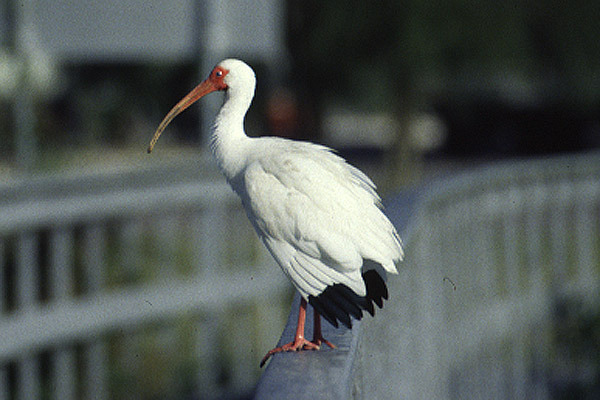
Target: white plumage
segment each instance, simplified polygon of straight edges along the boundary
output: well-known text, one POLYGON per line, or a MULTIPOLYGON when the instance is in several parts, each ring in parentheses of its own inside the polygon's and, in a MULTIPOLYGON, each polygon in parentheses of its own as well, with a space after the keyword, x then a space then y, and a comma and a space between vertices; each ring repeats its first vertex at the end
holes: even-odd
POLYGON ((380 264, 389 272, 396 273, 395 262, 401 258, 400 243, 393 227, 378 207, 379 199, 375 193, 373 185, 367 177, 325 148, 308 143, 268 138, 256 141, 255 154, 261 154, 247 164, 239 180, 232 180, 234 189, 241 197, 249 217, 263 241, 304 298, 310 295, 317 296, 328 286, 337 283, 343 283, 361 297, 367 294, 361 275, 362 259, 370 259, 380 264))
MULTIPOLYGON (((363 309, 373 313, 372 300, 381 307, 382 298, 387 298, 387 290, 382 279, 377 277, 372 284, 362 275, 366 270, 375 269, 385 280, 385 272, 397 273, 396 265, 403 257, 401 241, 396 231, 381 209, 380 199, 371 180, 364 174, 326 147, 310 143, 271 137, 251 138, 244 133, 243 121, 254 94, 255 76, 251 68, 240 60, 228 59, 217 65, 209 77, 173 108, 160 125, 151 143, 150 151, 167 124, 178 114, 202 96, 216 90, 226 91, 224 103, 217 117, 211 139, 211 147, 220 168, 233 189, 240 197, 249 219, 263 242, 302 296, 304 309, 308 300, 327 319, 336 325, 338 320, 349 326, 349 315, 360 319, 363 309)), ((304 320, 300 337, 285 348, 274 349, 265 358, 278 351, 313 348, 303 337, 304 320)), ((320 324, 318 336, 312 343, 318 345, 324 340, 320 335, 320 324)))

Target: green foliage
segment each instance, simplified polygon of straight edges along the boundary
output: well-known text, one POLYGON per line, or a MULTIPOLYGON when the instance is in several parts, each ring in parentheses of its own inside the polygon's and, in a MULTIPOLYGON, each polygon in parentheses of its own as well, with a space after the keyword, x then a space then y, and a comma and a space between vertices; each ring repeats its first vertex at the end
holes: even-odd
POLYGON ((450 2, 390 1, 365 2, 336 0, 328 2, 308 1, 291 8, 291 26, 290 45, 300 71, 304 70, 310 87, 317 91, 333 91, 342 96, 350 96, 358 101, 365 92, 357 90, 357 82, 386 82, 373 86, 389 101, 419 90, 422 85, 435 82, 439 85, 461 74, 483 73, 488 76, 507 72, 527 77, 555 76, 580 88, 588 87, 588 96, 597 95, 593 79, 600 69, 600 50, 596 32, 596 18, 600 13, 599 3, 584 0, 566 4, 551 0, 536 2, 511 1, 507 2, 454 0, 450 2), (395 90, 384 90, 390 86, 395 90))

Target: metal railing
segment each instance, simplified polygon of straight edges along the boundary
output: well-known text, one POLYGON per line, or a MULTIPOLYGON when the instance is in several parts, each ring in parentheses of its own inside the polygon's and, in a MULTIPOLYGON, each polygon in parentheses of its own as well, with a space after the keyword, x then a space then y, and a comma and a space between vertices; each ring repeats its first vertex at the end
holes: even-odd
MULTIPOLYGON (((246 222, 234 194, 222 183, 217 183, 196 164, 188 169, 178 166, 125 173, 41 179, 0 184, 0 310, 0 399, 151 397, 155 380, 188 379, 183 388, 202 398, 249 392, 258 376, 257 361, 274 341, 266 332, 278 332, 280 321, 271 316, 276 296, 282 296, 286 284, 246 222), (236 342, 245 342, 244 351, 236 351, 236 342)), ((382 399, 549 398, 548 360, 552 345, 552 306, 559 296, 580 296, 597 305, 600 274, 600 154, 588 155, 502 163, 445 178, 388 201, 386 210, 403 235, 407 256, 398 275, 389 280, 391 299, 375 319, 367 318, 351 331, 324 326, 325 336, 339 345, 337 350, 274 355, 256 390, 256 398, 375 398, 382 399)), ((292 334, 295 317, 291 313, 282 341, 292 334)))
POLYGON ((202 162, 196 160, 189 167, 176 164, 145 169, 23 179, 0 183, 0 399, 67 399, 140 398, 162 396, 160 385, 202 398, 217 398, 227 393, 248 393, 259 376, 258 357, 272 345, 281 326, 287 306, 277 314, 277 303, 286 303, 287 286, 282 274, 278 274, 245 218, 238 199, 222 180, 203 173, 202 162), (241 338, 245 344, 243 353, 232 350, 241 338))
MULTIPOLYGON (((406 245, 406 260, 401 264, 399 276, 392 276, 389 281, 391 299, 375 318, 367 318, 350 331, 325 325, 325 335, 332 336, 343 345, 336 354, 326 349, 321 356, 311 352, 301 356, 277 354, 258 384, 257 399, 363 398, 368 399, 550 399, 554 306, 563 296, 580 297, 593 306, 598 304, 600 284, 600 153, 560 157, 533 161, 515 161, 496 164, 441 179, 390 200, 385 209, 398 227, 406 245)), ((293 331, 288 325, 281 341, 289 341, 293 331)), ((291 316, 287 325, 295 324, 291 316)))
POLYGON ((363 388, 364 398, 423 398, 450 399, 483 398, 539 399, 548 398, 553 306, 556 298, 565 294, 581 296, 595 303, 600 285, 600 154, 551 158, 543 160, 510 162, 479 169, 431 186, 422 193, 408 237, 407 258, 399 278, 392 281, 394 297, 384 317, 365 324, 362 341, 364 354, 376 353, 381 357, 362 357, 363 388))

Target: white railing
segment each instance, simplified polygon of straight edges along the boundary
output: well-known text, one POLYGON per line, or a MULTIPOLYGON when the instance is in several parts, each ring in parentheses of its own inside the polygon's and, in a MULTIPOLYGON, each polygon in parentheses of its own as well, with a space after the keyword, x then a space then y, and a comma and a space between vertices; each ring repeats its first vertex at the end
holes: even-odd
POLYGON ((355 397, 386 399, 549 399, 549 377, 551 370, 552 313, 555 301, 563 296, 577 296, 593 306, 598 304, 600 279, 600 154, 592 154, 535 161, 508 162, 465 173, 419 189, 421 196, 415 203, 412 221, 405 235, 407 258, 401 267, 400 275, 390 280, 391 300, 377 318, 366 320, 362 325, 360 366, 357 370, 355 397))
POLYGON ((145 398, 162 396, 217 398, 225 393, 250 392, 259 374, 258 359, 277 340, 289 306, 285 280, 265 253, 245 217, 237 199, 223 181, 201 172, 203 164, 196 161, 192 167, 177 165, 126 171, 14 180, 0 184, 0 399, 66 399, 145 398), (245 343, 243 351, 235 351, 240 342, 245 343), (180 391, 164 393, 163 388, 180 391))
MULTIPOLYGON (((287 286, 251 230, 232 192, 223 184, 181 168, 87 178, 49 179, 0 185, 0 291, 0 399, 140 398, 161 394, 157 386, 183 380, 189 383, 169 386, 206 398, 251 390, 258 373, 256 361, 275 342, 284 321, 270 317, 274 302, 287 286), (246 343, 243 351, 236 351, 236 342, 246 343)), ((375 319, 366 318, 356 331, 359 355, 352 364, 353 379, 347 391, 356 398, 407 399, 549 398, 548 382, 553 303, 562 296, 578 296, 597 306, 600 272, 600 154, 508 163, 473 170, 418 189, 416 201, 403 196, 388 202, 388 212, 395 222, 407 216, 399 207, 410 206, 410 219, 400 225, 408 254, 399 276, 389 277, 391 299, 375 319)), ((329 376, 318 371, 301 371, 312 376, 329 376)), ((281 318, 287 312, 289 302, 282 301, 281 318)))

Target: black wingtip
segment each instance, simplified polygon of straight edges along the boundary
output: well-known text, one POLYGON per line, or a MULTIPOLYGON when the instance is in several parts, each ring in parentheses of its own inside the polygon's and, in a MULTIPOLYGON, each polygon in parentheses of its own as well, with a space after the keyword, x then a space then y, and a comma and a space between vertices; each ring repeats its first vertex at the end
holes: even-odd
POLYGON ((371 316, 375 316, 374 302, 379 308, 383 308, 383 301, 388 299, 388 291, 385 282, 375 270, 369 270, 362 274, 366 289, 366 296, 359 296, 348 287, 342 284, 336 284, 329 286, 321 293, 317 296, 309 296, 308 301, 320 315, 337 328, 340 323, 350 329, 352 328, 352 324, 351 319, 361 320, 363 315, 363 310, 367 311, 371 316))
POLYGON ((376 303, 379 308, 383 308, 383 299, 387 300, 389 296, 388 290, 384 280, 382 278, 375 270, 370 270, 363 273, 363 279, 365 283, 367 292, 367 296, 366 297, 376 303))

